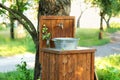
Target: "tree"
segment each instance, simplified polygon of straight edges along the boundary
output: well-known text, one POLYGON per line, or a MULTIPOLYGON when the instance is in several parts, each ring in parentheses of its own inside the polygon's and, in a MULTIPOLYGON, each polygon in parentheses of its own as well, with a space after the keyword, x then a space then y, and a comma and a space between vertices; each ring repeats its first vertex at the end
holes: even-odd
MULTIPOLYGON (((24 14, 22 13, 28 9, 27 5, 28 7, 29 5, 29 4, 27 0, 13 0, 15 1, 11 1, 11 5, 10 8, 14 10, 19 11, 19 13, 20 13, 24 14)), ((9 15, 11 27, 10 31, 11 33, 11 38, 14 39, 14 23, 15 19, 9 12, 10 17, 9 15)))
POLYGON ((110 27, 110 23, 109 23, 112 16, 115 16, 119 14, 120 10, 120 5, 119 7, 120 3, 120 0, 85 0, 85 1, 90 3, 94 5, 92 6, 95 6, 99 8, 100 10, 100 18, 101 16, 100 21, 100 26, 99 39, 102 39, 103 23, 103 19, 106 23, 108 29, 110 27))
MULTIPOLYGON (((41 67, 40 69, 39 58, 39 36, 38 38, 39 33, 37 32, 39 32, 37 28, 37 31, 34 26, 30 20, 22 13, 17 10, 12 9, 6 6, 1 3, 0 2, 0 7, 3 9, 7 10, 14 18, 20 22, 29 33, 31 36, 36 46, 36 54, 35 65, 35 69, 34 80, 37 80, 40 76, 40 71, 41 67)), ((38 18, 39 21, 39 17, 42 15, 69 15, 70 12, 71 0, 40 0, 39 3, 39 8, 38 13, 39 11, 38 18)))
POLYGON ((79 12, 78 10, 79 15, 77 21, 77 26, 79 29, 80 25, 81 18, 83 14, 87 9, 91 7, 89 3, 85 2, 85 0, 76 0, 75 2, 77 3, 75 4, 79 6, 79 12))
MULTIPOLYGON (((37 56, 38 52, 37 47, 39 43, 38 42, 38 33, 35 28, 35 27, 29 19, 22 13, 17 10, 13 9, 10 8, 6 6, 1 3, 0 2, 0 7, 3 9, 7 10, 12 16, 14 18, 20 22, 29 33, 31 36, 36 47, 36 51, 37 49, 36 54, 37 56)), ((39 60, 38 58, 37 60, 39 60)))
MULTIPOLYGON (((120 3, 120 0, 92 0, 93 5, 97 5, 100 9, 100 15, 103 20, 104 18, 104 20, 106 23, 108 29, 110 26, 110 24, 109 23, 112 16, 116 16, 120 11, 120 5, 119 7, 120 3)), ((101 28, 102 28, 102 27, 101 26, 101 28)))
MULTIPOLYGON (((28 9, 27 5, 28 7, 29 5, 29 4, 27 0, 7 0, 9 1, 3 0, 3 5, 5 2, 9 3, 10 10, 11 9, 18 11, 20 11, 18 12, 24 14, 22 13, 28 9)), ((13 16, 8 12, 10 14, 6 14, 9 16, 10 26, 10 33, 11 39, 12 39, 16 38, 14 36, 14 25, 15 17, 13 16)))

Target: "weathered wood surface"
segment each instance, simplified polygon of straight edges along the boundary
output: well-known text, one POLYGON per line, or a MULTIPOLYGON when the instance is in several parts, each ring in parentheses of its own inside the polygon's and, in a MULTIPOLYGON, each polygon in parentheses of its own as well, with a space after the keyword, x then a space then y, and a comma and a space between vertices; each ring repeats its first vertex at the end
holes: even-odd
POLYGON ((40 61, 42 66, 42 80, 94 80, 94 55, 95 49, 91 49, 85 50, 87 49, 83 50, 85 49, 78 50, 74 50, 74 53, 71 52, 73 51, 59 51, 51 50, 50 52, 50 49, 41 49, 40 61), (66 55, 66 52, 70 52, 68 53, 66 55), (60 53, 62 54, 57 54, 60 53))
MULTIPOLYGON (((61 37, 74 37, 75 29, 75 18, 71 16, 41 16, 39 22, 40 20, 39 29, 40 32, 39 32, 40 54, 39 52, 40 58, 40 62, 42 66, 42 70, 41 72, 42 76, 42 80, 94 80, 94 54, 95 50, 93 49, 86 49, 72 50, 64 51, 51 49, 44 49, 46 48, 46 44, 45 40, 42 40, 42 33, 41 31, 44 23, 48 28, 48 30, 51 34, 51 40, 52 38, 61 37), (57 26, 61 23, 63 23, 63 29, 57 26)), ((54 47, 54 45, 52 41, 50 41, 51 45, 49 46, 54 47)))
MULTIPOLYGON (((41 31, 43 27, 43 23, 44 24, 47 26, 48 30, 51 34, 51 40, 52 38, 61 37, 74 37, 74 32, 75 28, 74 30, 75 24, 74 26, 75 22, 75 18, 72 16, 41 16, 39 22, 40 20, 39 24, 40 22, 39 29, 40 32, 39 33, 39 38, 40 42, 39 40, 40 44, 40 48, 46 48, 46 44, 45 40, 42 40, 42 32, 41 31), (63 28, 62 28, 58 26, 61 22, 63 24, 63 28)), ((51 47, 54 47, 54 45, 52 41, 50 41, 51 45, 51 47)))

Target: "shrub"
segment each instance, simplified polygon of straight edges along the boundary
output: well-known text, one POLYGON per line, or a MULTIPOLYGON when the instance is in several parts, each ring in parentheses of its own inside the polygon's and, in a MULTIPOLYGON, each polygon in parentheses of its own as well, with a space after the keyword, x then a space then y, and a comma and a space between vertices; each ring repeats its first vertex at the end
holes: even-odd
POLYGON ((97 59, 95 63, 96 63, 96 66, 97 74, 99 78, 99 80, 120 80, 120 67, 119 69, 120 65, 119 62, 120 64, 120 55, 112 55, 107 57, 106 57, 98 59, 97 59))
POLYGON ((32 76, 29 69, 27 69, 27 63, 24 61, 22 61, 20 65, 19 63, 17 66, 17 70, 19 74, 18 73, 18 77, 16 77, 16 80, 33 80, 33 74, 32 76))
POLYGON ((0 73, 0 80, 33 80, 33 70, 29 69, 27 69, 27 65, 25 61, 21 61, 21 64, 19 64, 15 67, 17 67, 17 71, 15 71, 4 73, 0 73))

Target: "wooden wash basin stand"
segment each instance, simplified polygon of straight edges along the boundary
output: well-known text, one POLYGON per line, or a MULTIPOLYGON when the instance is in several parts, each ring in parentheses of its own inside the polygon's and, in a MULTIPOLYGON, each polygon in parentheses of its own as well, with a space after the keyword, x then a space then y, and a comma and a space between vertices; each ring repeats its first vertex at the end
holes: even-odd
POLYGON ((42 73, 42 80, 94 80, 94 57, 95 49, 85 48, 78 47, 80 48, 73 50, 61 50, 50 48, 43 48, 39 51, 41 51, 40 57, 40 61, 42 68, 41 75, 42 73))

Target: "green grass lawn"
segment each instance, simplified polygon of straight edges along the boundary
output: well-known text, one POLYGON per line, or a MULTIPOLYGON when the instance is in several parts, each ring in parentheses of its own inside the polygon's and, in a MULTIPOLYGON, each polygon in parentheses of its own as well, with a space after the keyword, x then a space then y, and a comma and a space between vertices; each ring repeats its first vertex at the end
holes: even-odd
MULTIPOLYGON (((16 38, 16 34, 15 37, 15 39, 14 40, 10 39, 10 29, 8 28, 4 29, 1 29, 0 32, 0 56, 4 57, 7 56, 11 56, 19 54, 23 54, 27 52, 34 53, 35 53, 36 49, 35 51, 35 46, 32 40, 32 39, 28 33, 26 36, 27 37, 20 38, 16 38)), ((16 27, 15 29, 15 35, 16 33, 16 27)))
POLYGON ((79 43, 78 45, 81 46, 96 46, 103 45, 109 43, 110 40, 108 36, 106 36, 106 32, 103 32, 103 39, 100 40, 98 39, 99 31, 98 29, 93 29, 79 28, 81 29, 77 29, 76 32, 75 36, 76 38, 80 38, 79 43))
POLYGON ((1 37, 0 35, 0 56, 10 56, 18 54, 21 54, 26 52, 35 53, 35 46, 31 38, 29 37, 24 38, 20 39, 11 40, 9 37, 1 37))
MULTIPOLYGON (((25 77, 29 75, 24 75, 22 72, 18 71, 11 71, 13 72, 1 73, 0 74, 0 80, 27 80, 24 78, 27 78, 25 77)), ((30 74, 30 79, 28 80, 33 80, 33 76, 34 72, 33 70, 29 70, 30 74)))

